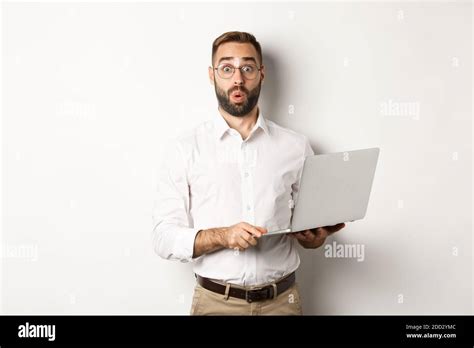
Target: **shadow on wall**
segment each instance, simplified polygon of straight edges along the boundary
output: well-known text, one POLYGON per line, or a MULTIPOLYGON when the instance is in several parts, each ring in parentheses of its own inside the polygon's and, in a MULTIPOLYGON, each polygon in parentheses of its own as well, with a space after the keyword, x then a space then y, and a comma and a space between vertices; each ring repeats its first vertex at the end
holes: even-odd
MULTIPOLYGON (((343 310, 351 313, 351 308, 331 308, 330 304, 335 302, 334 297, 338 292, 331 288, 339 283, 334 281, 335 275, 346 277, 350 274, 356 274, 360 277, 366 277, 367 265, 350 262, 325 259, 324 246, 316 250, 307 250, 298 246, 301 262, 300 266, 297 272, 297 281, 301 292, 304 315, 313 315, 339 313, 343 310)), ((266 71, 265 81, 262 86, 261 97, 259 103, 265 116, 279 125, 296 131, 309 137, 312 148, 316 155, 329 152, 325 146, 312 138, 310 133, 317 127, 318 115, 310 118, 315 123, 308 125, 306 115, 301 115, 297 113, 290 114, 289 109, 291 102, 285 92, 292 88, 296 88, 306 80, 307 76, 300 77, 292 73, 292 67, 281 60, 282 55, 276 51, 267 48, 265 52, 264 63, 266 71), (287 76, 294 76, 290 81, 287 76)), ((336 235, 328 239, 327 243, 344 243, 344 237, 336 235)), ((308 105, 315 100, 307 100, 308 105)), ((343 233, 350 229, 349 224, 343 233)), ((310 108, 299 108, 306 110, 310 108)))
POLYGON ((264 111, 265 116, 278 123, 276 119, 277 115, 281 114, 282 108, 282 92, 283 86, 281 72, 281 68, 282 64, 278 61, 279 58, 277 54, 271 51, 265 51, 264 59, 265 73, 265 80, 261 92, 259 103, 264 111))
MULTIPOLYGON (((289 115, 289 104, 291 104, 284 92, 288 87, 292 88, 297 85, 299 78, 295 77, 292 82, 283 76, 283 71, 287 71, 287 75, 292 76, 297 76, 291 73, 291 67, 286 65, 281 59, 282 55, 272 50, 267 48, 264 56, 265 76, 265 80, 262 86, 259 104, 266 118, 267 118, 284 127, 291 129, 308 136, 305 132, 304 125, 298 125, 299 116, 297 114, 293 115, 289 115)), ((320 143, 310 137, 310 143, 315 154, 320 154, 328 152, 320 143)), ((314 118, 315 123, 317 123, 317 114, 314 118)), ((312 103, 308 99, 307 103, 312 103)))
POLYGON ((422 262, 416 263, 404 260, 412 260, 420 255, 407 255, 405 251, 402 262, 398 253, 388 252, 383 248, 363 242, 365 249, 361 261, 354 257, 327 256, 325 246, 329 246, 334 243, 341 245, 349 244, 346 236, 358 230, 349 223, 340 233, 328 238, 325 245, 315 250, 298 247, 301 261, 297 274, 297 280, 301 293, 304 315, 379 315, 416 314, 422 312, 426 314, 439 314, 442 301, 434 306, 426 296, 426 293, 416 291, 413 287, 407 286, 409 277, 408 270, 415 270, 415 274, 423 274, 425 267, 422 262), (403 306, 399 296, 405 294, 416 303, 409 306, 403 306), (404 276, 404 282, 400 282, 399 275, 404 276), (387 291, 387 285, 391 290, 387 291))
MULTIPOLYGON (((340 289, 332 289, 340 283, 334 281, 334 277, 346 277, 349 272, 361 272, 361 269, 348 264, 343 260, 331 262, 324 257, 325 250, 324 245, 317 249, 305 249, 299 246, 298 247, 301 262, 297 272, 297 280, 301 295, 304 315, 323 315, 340 314, 341 308, 331 308, 331 304, 338 300, 333 298, 338 295, 340 289)), ((342 237, 336 235, 327 239, 325 245, 329 243, 343 243, 342 237)), ((347 308, 347 312, 350 313, 350 308, 347 308)))
MULTIPOLYGON (((335 299, 327 299, 337 293, 337 291, 331 291, 331 287, 336 283, 333 280, 335 274, 343 274, 347 272, 346 267, 342 264, 334 263, 328 264, 324 258, 324 245, 316 250, 298 247, 301 261, 300 265, 297 271, 297 280, 301 295, 304 315, 333 314, 333 310, 328 307, 328 303, 333 303, 335 299)), ((339 244, 338 236, 334 236, 328 239, 327 243, 331 243, 336 240, 339 244)))

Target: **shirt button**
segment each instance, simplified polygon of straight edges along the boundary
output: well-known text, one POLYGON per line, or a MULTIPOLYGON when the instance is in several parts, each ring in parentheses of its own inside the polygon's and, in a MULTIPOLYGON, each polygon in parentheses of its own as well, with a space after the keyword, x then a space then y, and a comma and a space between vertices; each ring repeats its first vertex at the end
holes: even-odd
POLYGON ((250 211, 251 210, 251 206, 249 205, 247 205, 247 210, 250 211))

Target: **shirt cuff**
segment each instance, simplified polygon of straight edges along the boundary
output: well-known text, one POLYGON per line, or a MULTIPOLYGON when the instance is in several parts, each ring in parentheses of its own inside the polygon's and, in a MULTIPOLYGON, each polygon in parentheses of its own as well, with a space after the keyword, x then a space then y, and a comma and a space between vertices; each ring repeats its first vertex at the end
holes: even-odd
POLYGON ((175 243, 176 248, 174 249, 177 251, 175 255, 182 262, 192 262, 196 261, 199 257, 195 258, 192 257, 194 252, 194 245, 196 236, 198 232, 203 229, 195 228, 180 228, 174 232, 176 236, 175 243))

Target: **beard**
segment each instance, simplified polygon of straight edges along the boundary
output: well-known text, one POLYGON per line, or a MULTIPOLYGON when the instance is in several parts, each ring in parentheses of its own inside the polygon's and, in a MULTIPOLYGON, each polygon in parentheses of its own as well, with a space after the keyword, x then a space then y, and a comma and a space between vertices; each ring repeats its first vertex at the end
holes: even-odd
POLYGON ((215 83, 215 90, 219 105, 224 110, 231 115, 235 116, 240 117, 247 115, 257 104, 259 98, 261 87, 261 80, 257 87, 249 91, 244 86, 234 87, 227 92, 220 88, 215 83), (245 102, 240 103, 234 103, 230 100, 230 96, 235 90, 239 90, 246 94, 245 102))

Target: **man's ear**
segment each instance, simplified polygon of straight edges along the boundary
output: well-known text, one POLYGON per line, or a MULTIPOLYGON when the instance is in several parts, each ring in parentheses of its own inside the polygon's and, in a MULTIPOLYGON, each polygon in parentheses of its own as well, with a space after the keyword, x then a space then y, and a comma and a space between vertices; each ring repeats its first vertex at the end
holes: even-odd
POLYGON ((208 73, 211 86, 212 85, 214 85, 214 71, 212 67, 208 67, 208 73))
POLYGON ((261 77, 261 83, 264 84, 265 72, 265 67, 263 64, 261 67, 261 73, 260 71, 261 77))

